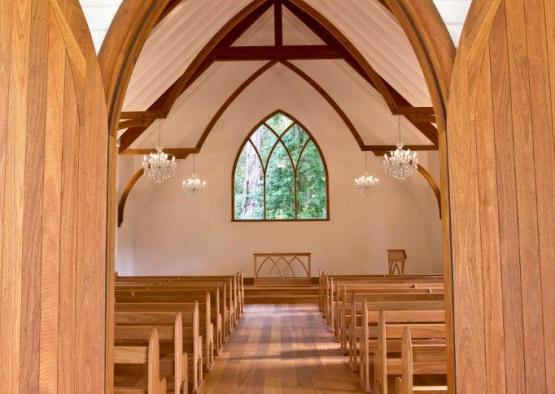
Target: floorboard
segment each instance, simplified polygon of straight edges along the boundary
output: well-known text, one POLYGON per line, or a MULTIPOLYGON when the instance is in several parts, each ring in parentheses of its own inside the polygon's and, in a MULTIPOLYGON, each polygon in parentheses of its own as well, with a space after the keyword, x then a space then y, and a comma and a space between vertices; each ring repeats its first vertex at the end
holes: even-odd
POLYGON ((310 305, 247 305, 243 316, 239 325, 219 356, 214 367, 203 382, 202 393, 269 393, 362 393, 356 376, 347 365, 347 358, 342 355, 338 345, 316 306, 310 305))

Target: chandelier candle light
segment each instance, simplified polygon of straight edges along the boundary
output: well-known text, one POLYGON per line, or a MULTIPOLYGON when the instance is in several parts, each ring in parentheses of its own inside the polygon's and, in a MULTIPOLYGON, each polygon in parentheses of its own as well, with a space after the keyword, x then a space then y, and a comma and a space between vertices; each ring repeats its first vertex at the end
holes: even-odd
POLYGON ((370 192, 375 191, 379 184, 379 180, 376 176, 369 175, 368 168, 368 152, 365 155, 365 170, 364 174, 359 177, 355 178, 354 182, 355 186, 355 190, 364 194, 366 194, 370 192))
POLYGON ((146 176, 159 185, 174 176, 176 170, 176 164, 175 156, 165 153, 161 145, 161 120, 158 120, 158 141, 155 152, 149 154, 144 156, 142 165, 146 176))
POLYGON ((419 163, 417 152, 414 152, 409 149, 403 149, 404 145, 401 141, 401 119, 399 115, 398 120, 398 140, 397 149, 384 155, 383 165, 387 174, 400 181, 403 182, 409 177, 414 174, 418 167, 418 161, 419 163))
POLYGON ((194 197, 201 194, 206 188, 207 182, 199 178, 196 174, 196 169, 195 156, 193 156, 193 169, 192 176, 186 179, 182 182, 182 186, 185 192, 189 195, 194 197))

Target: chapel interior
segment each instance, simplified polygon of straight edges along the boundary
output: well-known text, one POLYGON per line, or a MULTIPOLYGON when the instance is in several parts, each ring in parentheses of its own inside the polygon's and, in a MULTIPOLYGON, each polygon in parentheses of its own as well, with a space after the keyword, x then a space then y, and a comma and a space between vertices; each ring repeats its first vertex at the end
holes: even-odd
POLYGON ((555 3, 548 0, 23 0, 0 5, 0 344, 0 393, 108 393, 113 394, 218 393, 361 393, 384 394, 499 393, 553 393, 555 330, 553 286, 555 250, 555 3))

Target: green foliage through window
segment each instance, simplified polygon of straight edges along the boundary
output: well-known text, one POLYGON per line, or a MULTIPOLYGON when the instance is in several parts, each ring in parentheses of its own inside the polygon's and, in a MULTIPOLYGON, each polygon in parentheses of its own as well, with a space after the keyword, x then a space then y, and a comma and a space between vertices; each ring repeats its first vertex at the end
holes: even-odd
POLYGON ((321 153, 311 135, 292 119, 281 112, 277 112, 257 127, 244 144, 237 159, 234 174, 234 220, 324 220, 328 218, 327 174, 321 153))

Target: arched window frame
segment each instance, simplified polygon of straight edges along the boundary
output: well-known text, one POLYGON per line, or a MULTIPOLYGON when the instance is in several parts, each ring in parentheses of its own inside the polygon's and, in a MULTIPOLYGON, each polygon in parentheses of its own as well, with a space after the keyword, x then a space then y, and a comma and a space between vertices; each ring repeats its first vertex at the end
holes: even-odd
POLYGON ((327 164, 323 153, 316 139, 306 126, 295 117, 285 111, 279 109, 267 115, 251 129, 240 145, 236 155, 231 175, 231 222, 324 222, 330 220, 330 200, 329 185, 330 179, 327 164), (267 200, 266 185, 266 172, 267 168, 263 164, 262 157, 254 145, 253 146, 263 169, 264 175, 263 195, 264 203, 264 218, 260 219, 235 219, 235 176, 239 160, 244 148, 252 136, 263 124, 270 129, 277 139, 268 156, 268 163, 274 151, 280 142, 285 148, 291 163, 294 174, 294 198, 295 218, 291 219, 270 219, 266 217, 267 200), (326 204, 326 218, 298 218, 298 165, 306 148, 311 140, 318 151, 323 165, 325 176, 326 204), (293 165, 293 160, 282 138, 294 125, 298 126, 307 134, 308 138, 299 154, 297 161, 297 165, 293 165), (290 125, 279 135, 265 122, 269 119, 278 114, 283 114, 294 122, 290 125))

